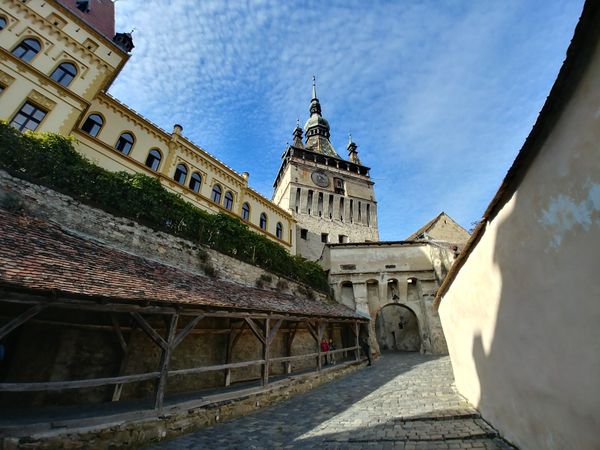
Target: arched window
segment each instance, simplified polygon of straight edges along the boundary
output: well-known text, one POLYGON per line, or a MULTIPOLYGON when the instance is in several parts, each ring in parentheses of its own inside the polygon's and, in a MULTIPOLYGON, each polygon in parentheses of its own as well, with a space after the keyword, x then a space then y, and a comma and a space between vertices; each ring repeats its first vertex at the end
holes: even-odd
POLYGON ((37 39, 29 38, 22 41, 12 52, 13 55, 23 60, 23 61, 30 62, 34 57, 41 49, 41 44, 37 39))
POLYGON ((5 17, 0 17, 0 31, 4 29, 6 27, 7 23, 7 21, 5 17))
POLYGON ((119 138, 115 146, 116 149, 126 155, 128 155, 134 143, 134 138, 132 134, 128 133, 123 133, 119 138))
POLYGON ((197 172, 194 172, 191 176, 190 182, 189 185, 190 189, 194 191, 195 192, 199 192, 200 190, 202 179, 201 175, 197 172))
POLYGON ((221 200, 222 189, 221 188, 218 184, 214 186, 212 190, 212 199, 214 203, 220 204, 221 200))
POLYGON ((185 164, 179 164, 176 168, 176 170, 174 176, 174 180, 179 183, 183 185, 185 182, 187 175, 188 170, 185 164))
POLYGON ((250 207, 248 203, 244 203, 242 207, 242 219, 245 221, 249 221, 250 217, 250 207))
POLYGON ((229 210, 232 210, 234 197, 231 191, 227 191, 224 197, 224 207, 229 210))
POLYGON ((262 213, 261 212, 259 225, 261 229, 266 230, 267 228, 267 217, 265 213, 262 213))
POLYGON ((103 125, 103 120, 101 116, 97 114, 91 114, 86 120, 82 126, 82 130, 91 136, 96 137, 101 129, 103 125))
POLYGON ((283 229, 283 227, 281 223, 279 221, 276 225, 276 236, 278 239, 282 239, 283 229))
POLYGON ((151 149, 148 154, 145 164, 145 165, 153 170, 158 170, 162 157, 161 152, 157 149, 151 149))
POLYGON ((51 78, 56 81, 60 84, 64 86, 68 86, 77 74, 77 69, 73 64, 69 63, 62 63, 57 67, 51 75, 51 78))

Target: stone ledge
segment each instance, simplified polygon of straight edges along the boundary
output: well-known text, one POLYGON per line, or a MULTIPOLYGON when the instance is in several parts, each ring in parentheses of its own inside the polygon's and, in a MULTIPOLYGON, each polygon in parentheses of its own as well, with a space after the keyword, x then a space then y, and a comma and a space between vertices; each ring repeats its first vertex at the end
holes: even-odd
POLYGON ((223 393, 193 401, 187 401, 169 406, 160 417, 153 411, 137 411, 138 418, 130 418, 123 414, 93 418, 98 423, 85 425, 80 421, 38 424, 48 427, 61 426, 61 428, 41 430, 29 432, 26 427, 3 431, 5 435, 0 442, 0 449, 5 450, 28 449, 67 449, 90 448, 98 449, 121 448, 137 448, 167 439, 227 420, 247 414, 263 407, 273 405, 294 396, 308 391, 332 380, 364 367, 365 361, 347 363, 325 369, 318 373, 311 373, 296 375, 274 382, 264 388, 258 387, 230 393, 223 393))

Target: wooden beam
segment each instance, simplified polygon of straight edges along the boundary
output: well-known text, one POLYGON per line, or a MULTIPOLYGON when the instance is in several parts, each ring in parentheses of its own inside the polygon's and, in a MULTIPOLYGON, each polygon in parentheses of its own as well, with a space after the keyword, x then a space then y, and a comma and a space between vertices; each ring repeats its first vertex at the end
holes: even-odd
POLYGON ((359 362, 360 356, 360 345, 359 334, 360 336, 359 327, 359 323, 355 321, 354 325, 355 343, 357 348, 355 352, 355 360, 359 362))
POLYGON ((320 343, 317 332, 313 327, 313 325, 309 322, 307 321, 305 322, 308 330, 312 337, 320 344, 320 343))
MULTIPOLYGON (((296 335, 297 329, 298 331, 299 322, 295 322, 293 327, 288 335, 287 343, 286 348, 286 353, 287 357, 291 357, 293 341, 296 335)), ((292 360, 287 360, 286 363, 286 370, 285 370, 287 374, 290 374, 292 370, 291 363, 292 360)))
MULTIPOLYGON (((238 341, 242 335, 247 324, 245 320, 235 335, 232 327, 228 336, 226 352, 225 364, 229 364, 232 358, 233 350, 238 341)), ((227 368, 225 371, 225 387, 230 386, 231 382, 231 368, 227 368)))
MULTIPOLYGON (((255 319, 263 319, 268 317, 272 319, 282 319, 288 321, 298 321, 315 320, 315 316, 291 313, 274 314, 267 312, 256 311, 250 312, 224 310, 208 307, 197 308, 181 304, 164 306, 153 304, 142 305, 124 300, 120 303, 112 301, 108 302, 104 299, 83 300, 71 297, 58 297, 51 302, 52 308, 78 310, 128 313, 135 312, 142 314, 162 314, 171 315, 176 313, 180 316, 197 316, 202 313, 206 317, 243 319, 247 317, 255 319)), ((48 303, 48 295, 25 294, 0 292, 0 301, 13 303, 34 305, 48 303)), ((367 319, 362 320, 353 318, 327 317, 341 323, 353 323, 358 320, 367 323, 367 319)))
POLYGON ((283 319, 279 319, 273 326, 271 329, 267 338, 267 341, 270 345, 274 339, 283 322, 283 319))
POLYGON ((174 349, 174 342, 176 334, 177 325, 179 316, 175 313, 171 318, 169 326, 166 348, 163 348, 160 365, 160 377, 157 384, 155 400, 155 409, 159 414, 162 413, 164 398, 164 394, 166 387, 168 371, 171 355, 174 349))
POLYGON ((357 336, 356 330, 354 328, 354 324, 357 322, 353 322, 350 327, 350 330, 354 336, 357 336))
POLYGON ((118 341, 123 352, 126 353, 128 349, 128 346, 123 336, 122 331, 118 322, 118 320, 115 314, 111 312, 110 316, 113 326, 114 331, 117 336, 118 341))
POLYGON ((237 333, 233 339, 231 343, 231 349, 232 351, 239 340, 243 333, 247 325, 247 323, 248 322, 244 321, 239 329, 237 333))
POLYGON ((156 344, 164 350, 168 347, 167 343, 148 323, 139 313, 135 312, 131 312, 131 314, 142 329, 156 344))
POLYGON ((261 343, 265 344, 266 342, 265 338, 262 334, 260 330, 252 318, 246 317, 245 316, 245 320, 248 324, 256 337, 259 339, 261 343))
MULTIPOLYGON (((126 343, 121 333, 122 344, 121 345, 123 353, 121 359, 120 368, 119 366, 118 376, 123 376, 125 373, 131 353, 131 342, 133 338, 134 328, 129 331, 128 340, 126 343)), ((121 397, 123 387, 123 383, 115 385, 112 396, 111 401, 115 402, 120 400, 120 395, 121 397)), ((116 323, 118 328, 118 322, 115 317, 111 316, 114 325, 116 323)))
POLYGON ((271 362, 290 362, 295 360, 299 360, 313 358, 319 356, 319 353, 309 353, 311 354, 306 354, 293 356, 279 357, 273 358, 272 357, 271 362))
POLYGON ((202 367, 182 369, 173 370, 169 371, 168 376, 185 375, 201 373, 213 371, 218 371, 228 369, 238 368, 251 366, 258 365, 263 365, 266 361, 262 360, 257 360, 240 362, 202 367))
POLYGON ((39 303, 28 309, 21 314, 10 321, 6 324, 0 327, 0 340, 2 339, 11 332, 30 319, 48 307, 49 305, 45 303, 39 303))
POLYGON ((122 383, 127 383, 150 380, 159 378, 161 372, 153 372, 149 373, 137 374, 117 377, 91 379, 70 381, 37 382, 29 383, 0 383, 0 392, 14 392, 37 391, 55 391, 60 390, 85 388, 112 385, 122 383))
MULTIPOLYGON (((320 354, 321 353, 314 353, 292 356, 281 357, 271 358, 270 361, 273 362, 285 362, 304 359, 314 358, 320 354)), ((333 353, 339 353, 347 351, 352 351, 356 349, 356 347, 349 347, 333 351, 333 353)))
POLYGON ((173 344, 174 348, 178 346, 197 325, 204 317, 204 315, 199 315, 191 320, 175 338, 173 344))

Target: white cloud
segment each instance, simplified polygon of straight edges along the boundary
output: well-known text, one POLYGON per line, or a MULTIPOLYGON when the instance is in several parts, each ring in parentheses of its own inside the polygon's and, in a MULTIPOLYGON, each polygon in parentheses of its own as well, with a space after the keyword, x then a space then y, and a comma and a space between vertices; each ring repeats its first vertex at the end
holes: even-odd
POLYGON ((392 240, 405 237, 443 209, 467 227, 483 211, 530 128, 558 70, 582 3, 564 0, 488 2, 320 2, 151 0, 122 0, 117 2, 118 28, 128 30, 135 26, 133 56, 110 92, 169 131, 175 122, 183 124, 187 136, 234 168, 252 172, 251 184, 269 197, 281 154, 297 119, 307 119, 311 76, 316 73, 323 112, 332 125, 332 143, 344 158, 348 131, 354 133, 363 162, 372 167, 379 203, 381 237, 392 240))

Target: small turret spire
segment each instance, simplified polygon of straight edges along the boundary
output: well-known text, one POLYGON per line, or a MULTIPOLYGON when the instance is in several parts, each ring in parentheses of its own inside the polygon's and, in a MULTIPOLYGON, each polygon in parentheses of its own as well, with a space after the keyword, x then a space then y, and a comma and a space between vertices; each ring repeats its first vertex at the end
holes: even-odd
POLYGON ((349 156, 349 160, 354 163, 360 165, 361 165, 360 158, 359 160, 358 154, 357 147, 356 143, 353 142, 351 133, 350 135, 349 133, 349 140, 347 148, 348 150, 349 156))
POLYGON ((313 78, 312 87, 312 99, 315 100, 317 99, 316 88, 316 78, 313 74, 312 80, 313 78))
POLYGON ((306 148, 304 147, 303 138, 303 131, 300 125, 299 119, 297 119, 296 128, 294 129, 293 136, 293 146, 297 148, 306 148))

